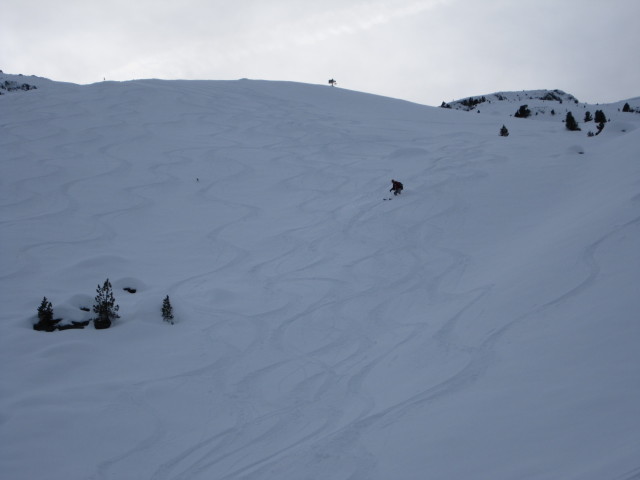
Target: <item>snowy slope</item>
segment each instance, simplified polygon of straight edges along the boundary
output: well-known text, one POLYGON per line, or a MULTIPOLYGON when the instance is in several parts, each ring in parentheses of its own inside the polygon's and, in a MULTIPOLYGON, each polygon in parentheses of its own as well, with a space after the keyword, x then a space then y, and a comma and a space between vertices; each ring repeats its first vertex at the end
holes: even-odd
POLYGON ((545 122, 510 118, 520 105, 514 100, 487 114, 436 108, 324 86, 258 81, 141 81, 80 86, 21 76, 38 90, 8 92, 0 97, 1 326, 0 476, 13 479, 482 479, 636 479, 640 474, 640 323, 640 202, 640 115, 618 112, 618 105, 606 106, 611 121, 597 138, 566 130, 558 116, 545 122), (108 277, 113 283, 121 317, 110 330, 83 329, 45 333, 32 330, 38 303, 46 295, 65 322, 88 319, 96 287, 108 277), (177 320, 171 327, 160 319, 163 296, 171 297, 177 320), (386 202, 391 177, 405 182, 403 195, 386 202), (497 136, 500 125, 508 124, 510 137, 497 136))
MULTIPOLYGON (((514 116, 521 106, 526 106, 531 113, 527 120, 547 121, 555 123, 564 121, 568 112, 572 114, 585 134, 589 132, 597 133, 597 126, 595 120, 584 120, 587 113, 594 117, 596 111, 601 110, 609 120, 613 122, 613 130, 622 130, 628 128, 629 115, 621 114, 625 103, 640 111, 640 97, 609 104, 592 104, 581 102, 572 95, 560 90, 535 90, 515 92, 498 92, 491 94, 474 96, 441 104, 442 108, 466 111, 486 115, 499 116, 511 123, 522 120, 514 116)), ((635 128, 633 122, 629 128, 635 128)))

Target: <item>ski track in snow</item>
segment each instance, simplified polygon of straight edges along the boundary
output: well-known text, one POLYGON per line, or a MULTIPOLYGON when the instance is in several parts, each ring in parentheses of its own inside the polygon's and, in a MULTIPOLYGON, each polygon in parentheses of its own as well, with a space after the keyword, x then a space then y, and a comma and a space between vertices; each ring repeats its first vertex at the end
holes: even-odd
MULTIPOLYGON (((479 375, 485 364, 478 353, 469 357, 467 365, 458 372, 409 399, 376 412, 375 400, 361 393, 363 382, 378 363, 391 356, 396 348, 409 341, 425 327, 418 325, 406 333, 397 344, 382 350, 368 341, 362 340, 360 327, 345 339, 320 346, 317 350, 284 359, 249 373, 239 382, 233 395, 239 398, 260 398, 260 393, 253 391, 256 386, 278 384, 282 377, 282 371, 306 369, 305 363, 320 371, 310 376, 306 374, 286 392, 281 392, 282 398, 295 399, 294 406, 256 417, 241 407, 236 416, 243 420, 222 438, 217 434, 185 449, 161 467, 152 478, 198 478, 219 465, 229 464, 230 473, 220 478, 240 478, 264 468, 281 457, 314 444, 325 445, 329 442, 344 445, 353 432, 372 427, 375 423, 384 422, 408 408, 439 397, 465 385, 479 375), (348 417, 336 407, 332 412, 316 412, 317 405, 326 408, 318 400, 339 393, 348 397, 341 402, 350 406, 348 417), (346 349, 349 356, 334 364, 319 360, 318 355, 328 351, 340 353, 346 349), (326 386, 316 392, 312 403, 300 404, 301 393, 309 389, 309 383, 326 386), (265 456, 259 455, 252 461, 245 460, 256 455, 253 451, 269 451, 272 444, 283 446, 265 456), (278 418, 277 423, 264 433, 260 433, 264 420, 278 418), (244 457, 241 469, 232 466, 244 457), (235 439, 241 439, 236 447, 235 439), (245 438, 252 438, 247 444, 245 438)), ((260 312, 261 317, 278 315, 279 324, 268 337, 275 352, 298 352, 295 344, 286 345, 286 335, 291 326, 320 310, 329 310, 328 316, 340 315, 340 307, 362 297, 375 299, 382 294, 377 287, 368 287, 339 300, 327 300, 325 295, 299 313, 286 314, 296 308, 293 301, 273 312, 260 312)), ((448 346, 451 342, 448 333, 467 309, 483 296, 481 291, 435 334, 439 342, 448 346)), ((410 285, 421 265, 417 264, 414 268, 385 288, 404 293, 413 291, 422 285, 410 285)), ((296 258, 297 243, 294 248, 284 251, 280 256, 255 265, 251 270, 257 274, 286 259, 296 258)), ((363 223, 371 210, 364 209, 349 217, 341 235, 346 235, 363 223)), ((465 256, 461 252, 447 251, 451 261, 438 276, 445 277, 453 270, 460 270, 465 256)), ((350 261, 352 266, 383 256, 402 247, 391 245, 350 261)), ((265 213, 258 207, 244 205, 250 213, 238 219, 237 224, 265 213)), ((329 189, 303 202, 300 208, 321 203, 325 195, 333 193, 329 189)), ((296 234, 302 227, 296 226, 280 233, 282 244, 287 244, 287 238, 296 234)), ((276 291, 287 280, 271 279, 266 281, 269 289, 276 291)), ((389 320, 376 312, 383 306, 372 307, 374 325, 389 320)), ((327 213, 334 218, 342 218, 347 207, 339 206, 327 213)), ((328 277, 324 282, 338 290, 345 281, 328 277)), ((202 277, 185 280, 177 289, 189 289, 192 281, 202 282, 202 277)), ((284 185, 294 185, 299 172, 281 180, 284 185)), ((210 234, 209 238, 217 238, 223 229, 232 225, 223 225, 210 234)), ((322 257, 315 260, 318 264, 331 263, 331 257, 322 257)), ((224 268, 204 275, 225 275, 224 268)), ((262 147, 278 152, 278 143, 262 147)), ((301 267, 293 272, 303 271, 309 266, 301 259, 301 267)), ((480 345, 477 350, 486 356, 487 345, 480 345)), ((275 161, 287 163, 287 158, 274 155, 275 161)), ((411 238, 427 236, 417 232, 409 232, 411 238)), ((434 295, 440 290, 437 283, 431 287, 434 295)), ((239 266, 234 262, 224 267, 233 269, 239 266)), ((441 156, 440 163, 447 163, 447 156, 441 156)), ((446 180, 438 186, 446 189, 446 180)), ((339 178, 334 181, 340 188, 341 183, 339 178)), ((253 132, 249 131, 245 135, 250 139, 253 132)), ((314 245, 316 251, 323 247, 314 245)))
MULTIPOLYGON (((417 262, 405 274, 393 281, 381 291, 379 286, 367 285, 337 300, 328 300, 325 294, 299 312, 299 299, 293 299, 273 311, 255 312, 256 317, 278 318, 277 325, 268 332, 256 325, 256 338, 265 334, 272 349, 281 353, 282 359, 259 369, 246 372, 230 394, 239 399, 259 399, 260 393, 254 390, 261 385, 281 385, 283 372, 311 370, 278 396, 290 399, 294 405, 256 416, 250 401, 238 403, 237 424, 225 433, 218 433, 186 448, 160 467, 151 478, 198 478, 219 465, 229 469, 229 473, 221 478, 238 478, 256 471, 283 456, 317 443, 324 445, 329 440, 343 444, 353 431, 381 422, 411 406, 446 394, 472 380, 481 368, 478 358, 469 358, 466 368, 409 399, 376 412, 375 400, 362 393, 362 384, 379 363, 393 355, 394 351, 420 333, 424 326, 419 324, 407 330, 396 344, 382 349, 361 337, 362 326, 310 352, 299 352, 295 344, 286 344, 287 331, 294 325, 319 311, 327 311, 327 317, 345 318, 339 311, 355 300, 372 299, 373 326, 382 325, 387 329, 383 306, 376 299, 393 293, 410 294, 423 286, 414 282, 421 265, 417 262), (348 415, 337 406, 328 413, 320 398, 346 394, 340 403, 348 406, 348 415), (341 359, 336 364, 322 359, 328 352, 341 359), (264 422, 276 422, 264 432, 264 422), (311 394, 316 397, 304 402, 299 401, 311 394), (242 468, 233 467, 242 459, 242 468), (260 452, 274 449, 267 455, 260 452)), ((304 280, 304 272, 316 265, 331 264, 335 255, 334 246, 323 247, 324 239, 311 241, 310 250, 325 253, 316 257, 310 266, 305 258, 307 251, 298 252, 300 243, 287 241, 301 231, 313 226, 309 224, 282 230, 272 242, 294 245, 274 258, 255 263, 251 268, 253 274, 265 276, 268 290, 287 291, 286 282, 304 280), (274 275, 283 260, 293 264, 294 279, 274 275)), ((221 238, 225 230, 269 215, 262 207, 243 202, 243 198, 217 196, 212 185, 205 194, 240 213, 232 222, 220 225, 206 236, 211 239, 221 238)), ((381 207, 377 204, 359 211, 339 203, 324 215, 346 222, 342 232, 336 232, 335 245, 341 244, 349 234, 368 222, 381 207)), ((161 419, 154 416, 155 430, 135 448, 100 464, 98 478, 107 478, 118 463, 154 446, 164 436, 161 419)), ((214 270, 183 280, 173 289, 177 295, 200 284, 207 284, 212 276, 223 276, 237 268, 243 268, 242 259, 252 254, 237 249, 232 261, 214 270)), ((282 147, 292 143, 285 135, 281 142, 241 147, 249 150, 261 150, 261 155, 283 164, 284 168, 270 167, 283 172, 292 163, 288 155, 281 155, 282 147)), ((332 178, 332 185, 302 201, 299 208, 304 211, 322 203, 327 195, 338 195, 341 188, 349 183, 349 176, 332 178)), ((400 236, 400 243, 366 253, 362 258, 350 258, 346 276, 359 265, 401 251, 404 245, 400 236)), ((102 175, 121 176, 133 166, 114 152, 123 146, 105 145, 103 152, 119 164, 102 175)), ((251 162, 235 161, 232 175, 217 181, 236 183, 240 178, 255 175, 251 162)), ((439 276, 445 278, 451 271, 463 269, 464 254, 449 250, 445 256, 448 260, 439 276)), ((444 346, 451 343, 447 333, 468 307, 482 297, 477 295, 440 330, 436 337, 444 346)), ((329 291, 342 289, 346 281, 333 277, 319 279, 311 275, 308 281, 314 284, 325 284, 329 291)), ((284 190, 292 192, 299 177, 310 173, 299 169, 279 180, 284 190)), ((258 119, 238 136, 251 140, 271 119, 258 119)), ((130 209, 144 207, 143 202, 122 209, 103 213, 98 218, 104 221, 130 209)), ((326 160, 319 165, 312 163, 320 176, 327 170, 337 169, 337 161, 326 160)), ((154 184, 132 185, 124 190, 131 197, 154 184)), ((166 158, 181 158, 182 152, 178 149, 160 153, 166 158)), ((411 231, 400 234, 405 237, 429 237, 427 232, 411 231)), ((444 153, 438 160, 452 176, 449 158, 444 153)), ((319 151, 308 151, 309 158, 321 158, 326 147, 321 143, 319 151)), ((150 131, 159 126, 154 123, 141 126, 143 131, 150 131)), ((405 194, 395 208, 406 208, 407 199, 405 194)), ((438 295, 438 281, 430 287, 432 295, 438 295)), ((407 257, 407 266, 414 260, 409 254, 399 254, 407 257)), ((185 372, 185 376, 194 381, 194 372, 185 372)), ((444 179, 437 187, 446 189, 447 183, 444 179)), ((141 411, 154 412, 148 404, 141 411)), ((428 244, 428 238, 424 250, 438 246, 428 244)), ((205 368, 199 372, 206 376, 209 370, 205 368)), ((208 310, 205 306, 199 309, 203 313, 208 310)), ((193 158, 193 151, 184 155, 193 158)))
MULTIPOLYGON (((493 283, 467 284, 462 281, 474 260, 467 251, 442 243, 451 218, 459 218, 470 206, 448 192, 490 176, 488 165, 509 161, 459 134, 448 145, 436 134, 420 139, 418 130, 398 130, 381 137, 368 133, 370 126, 313 112, 292 119, 288 114, 296 104, 261 97, 248 87, 255 104, 234 101, 233 95, 209 98, 205 87, 182 88, 173 101, 184 113, 179 118, 159 118, 132 126, 122 115, 143 102, 144 86, 129 91, 93 124, 78 128, 55 125, 44 113, 63 108, 58 103, 36 106, 47 133, 24 152, 37 158, 41 172, 12 183, 12 195, 3 196, 0 211, 19 209, 21 214, 0 220, 2 228, 29 229, 44 218, 64 224, 74 235, 33 236, 17 249, 20 269, 3 272, 0 279, 9 279, 44 266, 48 251, 78 250, 78 265, 93 260, 98 250, 116 266, 137 260, 111 246, 135 242, 135 233, 122 230, 153 215, 164 195, 168 218, 194 231, 213 253, 191 273, 182 271, 172 279, 169 294, 184 305, 184 315, 203 322, 201 342, 211 347, 202 365, 131 383, 114 379, 114 407, 139 420, 145 430, 122 442, 119 453, 103 458, 95 467, 94 479, 126 478, 133 465, 143 463, 149 479, 158 480, 275 478, 282 465, 324 473, 327 478, 375 479, 378 459, 359 442, 363 436, 383 434, 384 427, 447 398, 477 382, 494 361, 496 344, 515 326, 586 294, 599 277, 598 250, 610 239, 639 224, 640 217, 614 227, 584 247, 579 261, 586 272, 554 296, 534 299, 538 304, 523 304, 518 315, 490 319, 474 338, 464 332, 497 294, 493 283), (193 431, 177 433, 152 391, 166 388, 207 395, 217 389, 233 408, 219 421, 215 406, 195 405, 199 421, 191 420, 193 431), (388 168, 384 162, 395 155, 394 161, 425 157, 415 182, 427 182, 428 187, 412 186, 392 202, 382 202, 388 168), (393 386, 401 391, 378 396, 371 387, 400 361, 423 350, 422 371, 415 384, 393 386), (72 172, 66 161, 79 157, 82 143, 91 143, 101 167, 72 172), (117 183, 113 202, 83 204, 96 184, 117 183), (194 213, 170 211, 172 198, 190 194, 197 199, 194 213), (225 123, 194 99, 203 97, 226 111, 225 123), (399 301, 415 302, 416 315, 393 315, 399 301), (140 158, 152 154, 158 161, 136 162, 138 145, 154 145, 154 152, 139 151, 140 158), (185 122, 197 130, 172 138, 171 132, 185 122), (426 208, 419 225, 402 219, 426 208), (55 190, 38 193, 60 177, 69 178, 55 190), (352 184, 360 172, 367 172, 358 188, 352 184), (234 288, 253 298, 235 299, 234 288), (438 353, 447 360, 428 364, 438 353), (366 150, 379 153, 371 159, 361 153, 366 150), (261 204, 262 198, 271 198, 276 205, 261 204), (243 189, 259 191, 252 198, 243 189), (373 195, 363 187, 377 187, 373 195)), ((640 479, 637 469, 615 478, 621 480, 640 479)), ((162 234, 161 218, 148 223, 157 234, 162 234)), ((15 137, 25 125, 16 122, 11 131, 15 137)), ((178 252, 179 257, 191 262, 188 252, 178 252)), ((87 109, 79 99, 76 110, 87 109)))

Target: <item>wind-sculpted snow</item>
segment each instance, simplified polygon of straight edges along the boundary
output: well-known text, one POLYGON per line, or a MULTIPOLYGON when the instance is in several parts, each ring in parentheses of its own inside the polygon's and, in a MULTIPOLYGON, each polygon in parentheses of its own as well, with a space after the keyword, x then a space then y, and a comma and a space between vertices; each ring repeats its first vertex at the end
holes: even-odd
POLYGON ((640 467, 639 307, 640 181, 638 116, 602 106, 612 121, 597 138, 567 131, 559 118, 542 122, 512 121, 513 103, 486 115, 423 106, 329 87, 280 82, 143 81, 76 86, 29 78, 38 90, 0 97, 0 163, 1 321, 0 476, 17 480, 39 478, 191 480, 204 479, 591 479, 632 480, 640 467), (112 282, 121 317, 109 330, 84 329, 46 333, 32 331, 37 305, 45 295, 64 322, 88 320, 96 287, 107 278, 112 282), (173 303, 176 325, 162 323, 160 308, 167 294, 173 303), (404 193, 388 202, 391 177, 404 182, 404 193), (508 121, 510 137, 500 137, 497 130, 508 121))

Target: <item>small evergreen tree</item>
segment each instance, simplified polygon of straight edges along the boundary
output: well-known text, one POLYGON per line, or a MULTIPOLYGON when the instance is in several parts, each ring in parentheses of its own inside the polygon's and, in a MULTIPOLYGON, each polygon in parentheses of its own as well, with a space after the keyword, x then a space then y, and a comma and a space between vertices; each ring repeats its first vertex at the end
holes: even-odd
POLYGON ((162 316, 164 321, 168 323, 172 324, 174 323, 173 319, 174 319, 173 310, 168 294, 164 299, 163 301, 162 310, 162 316))
POLYGON ((528 105, 521 105, 518 110, 514 115, 515 117, 520 118, 525 118, 530 117, 531 113, 530 109, 528 109, 528 105))
POLYGON ((607 121, 606 117, 603 111, 601 110, 596 110, 595 113, 594 119, 596 123, 606 123, 607 121))
POLYGON ((566 128, 571 131, 579 131, 580 129, 578 126, 578 124, 573 116, 571 112, 568 112, 566 116, 565 123, 566 128))
POLYGON ((94 320, 94 325, 96 329, 105 329, 110 327, 113 320, 120 318, 117 313, 119 309, 119 305, 115 304, 115 298, 114 298, 111 284, 107 278, 102 287, 99 284, 97 288, 97 293, 93 307, 93 312, 98 315, 94 320))
POLYGON ((37 310, 38 314, 38 321, 44 323, 48 323, 52 322, 53 318, 53 310, 52 305, 45 296, 37 310))
POLYGON ((53 310, 51 302, 50 303, 45 296, 37 310, 38 322, 33 326, 34 330, 45 331, 51 332, 55 330, 57 321, 54 321, 53 316, 53 310))
POLYGON ((584 121, 585 123, 589 122, 593 120, 593 118, 589 110, 585 114, 584 121))
POLYGON ((509 132, 505 125, 503 125, 500 130, 499 132, 500 136, 501 136, 505 137, 509 135, 509 132))
POLYGON ((332 78, 328 82, 332 87, 336 85, 337 83, 337 81, 332 78))
POLYGON ((632 111, 630 106, 629 103, 625 103, 622 110, 624 112, 630 112, 632 111))

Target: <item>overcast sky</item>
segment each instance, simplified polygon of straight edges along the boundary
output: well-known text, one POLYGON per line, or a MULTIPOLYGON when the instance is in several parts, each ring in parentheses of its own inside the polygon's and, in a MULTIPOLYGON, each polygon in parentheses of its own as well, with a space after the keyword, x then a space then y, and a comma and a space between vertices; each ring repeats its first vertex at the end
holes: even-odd
POLYGON ((19 73, 78 83, 146 78, 183 79, 234 79, 243 78, 296 81, 326 85, 330 78, 336 78, 338 87, 384 95, 431 105, 454 99, 500 91, 547 88, 565 90, 584 102, 604 103, 640 96, 640 0, 41 0, 13 1, 0 7, 0 68, 6 73, 19 73))

